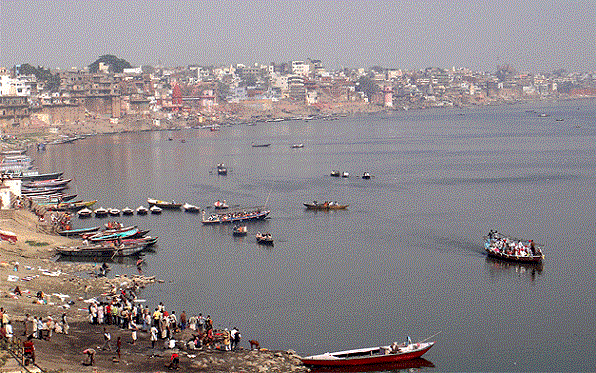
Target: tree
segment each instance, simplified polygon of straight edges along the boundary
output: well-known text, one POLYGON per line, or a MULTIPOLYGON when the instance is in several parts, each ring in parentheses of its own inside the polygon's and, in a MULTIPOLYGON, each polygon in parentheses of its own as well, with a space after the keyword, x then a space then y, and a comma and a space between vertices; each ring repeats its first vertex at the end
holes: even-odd
POLYGON ((90 72, 94 73, 98 72, 100 63, 102 63, 109 66, 109 71, 116 73, 121 73, 126 68, 131 68, 132 66, 128 61, 119 58, 113 55, 106 54, 101 56, 94 62, 88 66, 90 71, 90 72))
POLYGON ((155 72, 155 68, 153 66, 147 65, 143 65, 142 64, 141 69, 144 74, 153 74, 155 72))
POLYGON ((379 92, 379 88, 377 84, 368 76, 361 76, 356 83, 356 90, 362 92, 368 97, 369 101, 373 98, 376 93, 379 92))

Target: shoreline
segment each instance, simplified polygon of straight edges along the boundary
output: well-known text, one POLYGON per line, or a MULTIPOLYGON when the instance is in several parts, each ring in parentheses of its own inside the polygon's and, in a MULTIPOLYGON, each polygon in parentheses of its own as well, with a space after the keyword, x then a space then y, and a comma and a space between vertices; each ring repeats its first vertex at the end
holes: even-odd
MULTIPOLYGON (((54 246, 78 244, 80 240, 46 234, 40 231, 36 222, 37 217, 28 210, 11 210, 11 214, 3 214, 0 218, 2 229, 15 232, 19 240, 15 243, 0 241, 0 306, 6 310, 14 329, 14 339, 24 340, 24 319, 27 314, 45 319, 49 316, 58 321, 62 314, 66 314, 70 328, 69 334, 54 333, 49 341, 35 339, 36 353, 36 363, 46 371, 79 372, 92 372, 97 370, 113 372, 152 372, 167 371, 165 364, 174 350, 164 349, 162 340, 158 341, 158 348, 152 349, 148 332, 139 332, 139 340, 132 346, 131 331, 112 325, 105 325, 111 333, 113 347, 117 337, 121 336, 123 341, 122 360, 115 361, 115 351, 100 351, 98 347, 103 344, 102 325, 93 325, 89 322, 88 299, 111 294, 115 295, 135 281, 142 287, 151 285, 156 280, 139 275, 129 276, 84 277, 79 274, 93 272, 94 266, 90 263, 55 262, 54 258, 54 246), (95 366, 83 366, 85 357, 81 352, 87 348, 97 349, 95 366), (18 284, 23 296, 14 296, 13 291, 18 284), (39 302, 36 295, 41 290, 44 294, 44 302, 39 302)), ((217 349, 188 350, 182 341, 189 341, 194 331, 187 329, 174 334, 180 359, 180 369, 207 372, 240 371, 249 372, 272 371, 306 372, 311 370, 303 365, 294 351, 245 350, 227 351, 217 349)), ((0 371, 15 371, 19 369, 15 359, 9 357, 4 349, 0 354, 0 371)))

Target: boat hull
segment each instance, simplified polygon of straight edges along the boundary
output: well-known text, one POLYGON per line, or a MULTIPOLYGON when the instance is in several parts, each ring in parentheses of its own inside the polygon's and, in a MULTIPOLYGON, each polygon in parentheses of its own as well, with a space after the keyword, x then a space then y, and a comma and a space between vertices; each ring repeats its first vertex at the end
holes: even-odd
POLYGON ((304 205, 307 209, 318 210, 336 210, 345 209, 350 205, 338 205, 322 204, 318 204, 304 203, 304 205))
POLYGON ((514 242, 519 241, 519 240, 498 234, 495 232, 496 238, 495 236, 491 237, 487 236, 484 237, 485 241, 485 245, 484 246, 485 250, 490 257, 513 262, 524 263, 542 263, 544 256, 541 249, 537 246, 537 255, 520 255, 508 254, 500 250, 496 250, 496 242, 504 238, 508 239, 514 242))
MULTIPOLYGON (((383 364, 399 362, 411 360, 418 358, 425 354, 434 344, 434 342, 422 343, 423 348, 416 349, 410 352, 397 353, 395 354, 391 353, 374 355, 372 354, 382 349, 380 348, 363 349, 362 351, 371 350, 371 355, 367 356, 344 358, 333 358, 333 355, 340 355, 343 353, 349 353, 356 350, 338 352, 330 354, 317 355, 306 357, 301 359, 305 365, 318 366, 352 366, 378 364, 383 364)), ((390 347, 388 346, 383 347, 387 349, 390 347)))

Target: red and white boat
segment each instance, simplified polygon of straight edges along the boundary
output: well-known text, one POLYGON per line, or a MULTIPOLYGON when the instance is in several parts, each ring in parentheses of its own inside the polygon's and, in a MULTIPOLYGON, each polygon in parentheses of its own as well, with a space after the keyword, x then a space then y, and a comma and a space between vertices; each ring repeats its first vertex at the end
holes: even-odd
POLYGON ((398 362, 410 360, 418 358, 424 354, 433 346, 435 342, 420 342, 418 343, 405 343, 400 345, 394 344, 391 346, 383 346, 342 351, 310 356, 301 358, 302 362, 306 365, 319 366, 349 366, 373 364, 382 364, 398 362))
POLYGON ((13 243, 17 241, 17 235, 14 233, 13 232, 0 230, 0 240, 3 240, 8 241, 13 243))

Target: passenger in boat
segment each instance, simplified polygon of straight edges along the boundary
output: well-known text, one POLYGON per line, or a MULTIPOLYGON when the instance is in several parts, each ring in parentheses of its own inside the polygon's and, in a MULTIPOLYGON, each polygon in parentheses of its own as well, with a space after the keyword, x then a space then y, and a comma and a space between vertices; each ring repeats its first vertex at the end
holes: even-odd
POLYGON ((536 255, 536 248, 534 243, 533 240, 530 240, 529 242, 530 244, 530 248, 532 255, 536 255))
POLYGON ((390 352, 393 354, 395 354, 399 352, 399 347, 397 342, 393 342, 392 346, 391 344, 391 348, 390 352))

